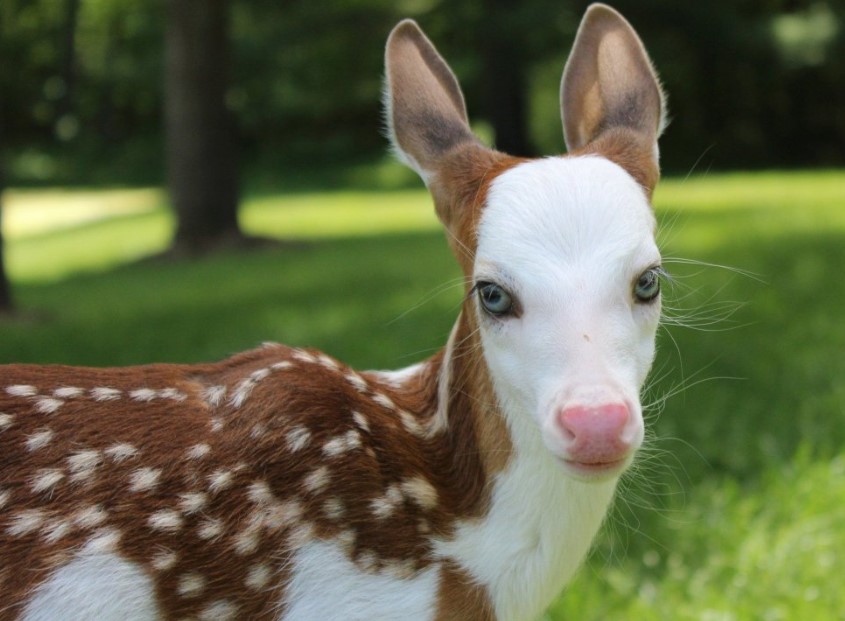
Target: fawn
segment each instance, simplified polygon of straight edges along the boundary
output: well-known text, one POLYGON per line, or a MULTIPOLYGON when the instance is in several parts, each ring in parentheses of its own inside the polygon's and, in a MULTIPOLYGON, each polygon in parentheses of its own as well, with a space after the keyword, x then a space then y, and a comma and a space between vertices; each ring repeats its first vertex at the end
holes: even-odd
POLYGON ((449 67, 413 21, 403 21, 391 32, 386 47, 386 113, 394 149, 424 179, 466 280, 466 298, 444 350, 420 364, 395 372, 357 372, 323 353, 271 344, 210 365, 155 365, 108 369, 16 365, 0 366, 0 620, 252 620, 528 620, 540 615, 581 564, 606 513, 618 481, 644 438, 639 395, 653 358, 660 310, 660 262, 650 197, 659 175, 657 145, 663 117, 663 95, 647 55, 633 28, 613 9, 596 3, 587 10, 562 78, 561 105, 568 156, 521 160, 482 146, 469 129, 462 92, 449 67))

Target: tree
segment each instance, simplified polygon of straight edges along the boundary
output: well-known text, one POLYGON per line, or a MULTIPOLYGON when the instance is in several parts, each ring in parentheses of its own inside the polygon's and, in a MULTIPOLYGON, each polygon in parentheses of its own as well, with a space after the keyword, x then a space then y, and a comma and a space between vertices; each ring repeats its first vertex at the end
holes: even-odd
MULTIPOLYGON (((13 302, 10 284, 6 273, 4 255, 4 246, 2 232, 2 227, 0 227, 0 315, 11 313, 13 309, 13 302)), ((0 162, 0 222, 2 222, 2 197, 4 186, 4 180, 2 166, 2 162, 0 162)))
POLYGON ((238 242, 243 239, 237 223, 238 189, 233 121, 225 105, 229 56, 228 24, 229 0, 167 0, 165 43, 165 114, 167 179, 178 222, 173 251, 178 254, 197 254, 220 246, 238 242))
POLYGON ((520 11, 519 5, 509 0, 484 0, 482 4, 487 21, 483 28, 479 28, 481 52, 483 58, 482 81, 484 91, 482 101, 486 103, 484 113, 494 129, 496 148, 513 155, 532 156, 535 150, 531 143, 528 125, 527 61, 525 39, 527 34, 514 27, 514 15, 520 11))

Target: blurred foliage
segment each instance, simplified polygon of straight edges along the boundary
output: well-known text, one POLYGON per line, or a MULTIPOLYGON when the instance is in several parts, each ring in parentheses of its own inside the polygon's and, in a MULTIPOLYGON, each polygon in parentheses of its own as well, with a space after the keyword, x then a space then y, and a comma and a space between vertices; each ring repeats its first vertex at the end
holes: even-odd
MULTIPOLYGON (((586 1, 534 0, 508 4, 499 0, 324 0, 231 0, 234 63, 227 102, 238 118, 243 158, 248 170, 271 170, 294 177, 306 166, 371 161, 385 153, 379 105, 383 43, 391 26, 402 17, 415 17, 453 65, 464 86, 472 118, 489 121, 516 88, 527 92, 527 143, 545 154, 563 149, 556 95, 561 71, 586 1)), ((715 0, 705 3, 682 3, 665 0, 615 0, 614 5, 633 23, 648 47, 669 93, 672 122, 662 142, 663 161, 670 171, 704 167, 738 167, 842 165, 845 158, 845 4, 840 0, 715 0)), ((72 182, 158 182, 162 177, 162 84, 164 12, 160 0, 4 0, 0 6, 0 129, 11 184, 72 182)))

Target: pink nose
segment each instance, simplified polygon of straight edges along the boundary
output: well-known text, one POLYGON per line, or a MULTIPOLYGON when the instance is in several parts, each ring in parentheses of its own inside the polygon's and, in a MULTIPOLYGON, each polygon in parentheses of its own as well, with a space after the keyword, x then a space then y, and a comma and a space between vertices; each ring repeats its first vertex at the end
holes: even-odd
POLYGON ((627 455, 631 447, 631 441, 625 437, 625 431, 630 415, 628 407, 620 402, 592 407, 576 406, 565 409, 558 413, 558 423, 571 443, 566 447, 569 460, 585 464, 603 464, 619 461, 627 455))

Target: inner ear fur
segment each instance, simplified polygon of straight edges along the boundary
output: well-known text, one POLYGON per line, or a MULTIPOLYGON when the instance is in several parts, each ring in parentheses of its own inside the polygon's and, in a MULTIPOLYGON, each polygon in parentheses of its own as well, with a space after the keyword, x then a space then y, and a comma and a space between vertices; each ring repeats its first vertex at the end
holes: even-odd
POLYGON ((388 38, 385 56, 386 78, 385 103, 388 127, 393 146, 399 157, 422 177, 433 195, 437 215, 450 232, 449 239, 462 265, 467 268, 467 250, 471 255, 474 244, 473 227, 485 196, 487 184, 506 166, 515 160, 485 146, 475 137, 470 128, 463 95, 456 77, 432 44, 413 20, 403 20, 393 30, 388 38))
POLYGON ((650 193, 659 175, 657 142, 665 115, 663 93, 651 62, 640 39, 632 27, 618 12, 604 4, 593 4, 588 9, 580 25, 573 48, 565 68, 561 84, 561 111, 565 138, 569 152, 597 151, 627 169, 650 193))
POLYGON ((439 167, 445 154, 464 143, 479 143, 470 130, 463 95, 455 75, 433 45, 413 20, 405 19, 395 27, 388 38, 385 55, 386 79, 385 101, 391 141, 399 156, 428 183, 439 167))

